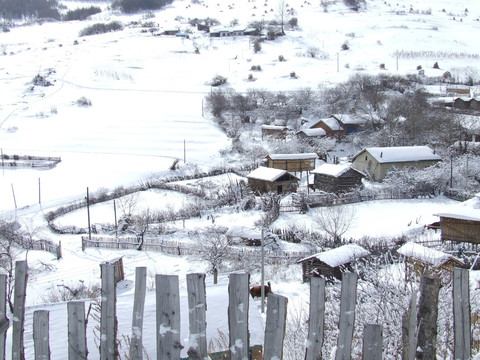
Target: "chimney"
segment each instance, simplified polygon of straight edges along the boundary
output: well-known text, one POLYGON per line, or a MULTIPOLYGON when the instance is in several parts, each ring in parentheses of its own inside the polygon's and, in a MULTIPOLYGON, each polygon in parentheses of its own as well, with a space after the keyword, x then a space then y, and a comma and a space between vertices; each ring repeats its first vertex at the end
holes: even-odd
POLYGON ((380 153, 380 158, 384 157, 383 156, 383 152, 380 153))

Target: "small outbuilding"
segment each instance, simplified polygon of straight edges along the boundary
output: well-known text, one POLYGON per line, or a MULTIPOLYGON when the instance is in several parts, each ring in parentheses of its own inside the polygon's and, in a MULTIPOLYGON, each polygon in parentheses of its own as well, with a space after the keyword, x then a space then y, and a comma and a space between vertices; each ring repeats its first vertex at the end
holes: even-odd
POLYGON ((270 154, 264 157, 269 168, 281 169, 286 171, 297 172, 310 171, 314 169, 318 155, 315 153, 304 153, 300 154, 270 154))
POLYGON ((428 146, 404 146, 400 147, 379 147, 365 148, 354 156, 352 163, 352 167, 358 171, 371 177, 375 181, 382 181, 385 177, 388 171, 392 168, 401 169, 407 167, 424 168, 435 164, 441 160, 440 156, 428 146))
POLYGON ((362 186, 362 180, 365 176, 364 174, 354 169, 348 164, 329 164, 325 163, 311 172, 314 176, 313 189, 334 193, 347 192, 362 186))
POLYGON ((267 138, 271 140, 285 140, 287 135, 288 127, 284 126, 270 125, 261 125, 261 129, 262 139, 267 138))
POLYGON ((447 212, 435 213, 434 215, 440 217, 440 221, 441 237, 442 241, 451 241, 459 243, 465 243, 474 245, 476 248, 480 243, 480 193, 477 193, 473 198, 454 206, 447 212))
POLYGON ((398 249, 397 252, 401 255, 405 257, 405 276, 407 280, 414 275, 418 277, 422 275, 441 277, 443 283, 448 283, 451 279, 454 267, 464 267, 464 262, 460 259, 452 255, 430 248, 421 245, 413 242, 408 242, 398 249))
POLYGON ((249 187, 255 192, 261 193, 274 192, 281 194, 288 192, 297 192, 299 178, 290 173, 285 170, 265 167, 261 166, 247 175, 248 183, 249 187))
POLYGON ((297 263, 302 265, 302 278, 303 282, 308 282, 312 276, 315 277, 323 277, 327 279, 331 279, 335 278, 341 280, 343 272, 349 272, 353 271, 352 264, 356 261, 370 255, 370 252, 357 244, 348 244, 327 251, 321 252, 297 261, 297 263))

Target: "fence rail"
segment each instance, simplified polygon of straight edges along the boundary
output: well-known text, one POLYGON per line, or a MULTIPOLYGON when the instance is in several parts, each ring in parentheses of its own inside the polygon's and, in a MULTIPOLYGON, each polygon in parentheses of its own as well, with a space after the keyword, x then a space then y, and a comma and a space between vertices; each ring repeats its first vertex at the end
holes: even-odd
MULTIPOLYGON (((417 313, 416 291, 412 295, 411 305, 404 317, 406 324, 398 324, 402 329, 402 337, 405 341, 403 360, 415 360, 415 348, 423 350, 423 359, 435 359, 437 317, 436 312, 430 310, 438 307, 439 278, 422 276, 419 289, 420 297, 417 313), (427 330, 433 336, 424 336, 427 330), (427 349, 431 356, 426 357, 427 349)), ((155 279, 156 305, 156 323, 155 328, 157 360, 179 360, 181 350, 180 323, 179 276, 156 274, 155 279)), ((228 338, 230 359, 249 359, 249 329, 248 325, 249 283, 250 276, 247 272, 230 274, 228 288, 229 304, 227 312, 229 333, 228 338)), ((100 343, 98 349, 101 359, 118 359, 118 325, 116 309, 116 291, 113 265, 103 263, 101 267, 100 343)), ((455 268, 453 280, 453 296, 454 336, 453 351, 456 359, 471 359, 471 318, 468 270, 455 268)), ((189 359, 204 359, 208 357, 205 337, 207 326, 205 314, 206 308, 205 274, 187 274, 189 333, 189 359)), ((336 360, 350 360, 351 356, 355 322, 358 276, 354 273, 344 273, 342 279, 337 343, 334 355, 336 360)), ((267 299, 267 310, 263 349, 263 360, 283 359, 283 346, 287 324, 286 319, 288 298, 270 292, 267 299)), ((310 302, 308 339, 304 350, 305 356, 299 353, 297 357, 309 360, 320 359, 323 347, 325 308, 325 279, 313 277, 310 286, 310 302)), ((14 317, 12 335, 12 360, 21 360, 25 358, 24 340, 26 287, 27 271, 26 261, 17 261, 15 268, 15 290, 14 317)), ((68 360, 86 359, 87 354, 85 302, 72 300, 68 304, 68 344, 63 345, 68 351, 68 360)), ((130 360, 142 360, 143 345, 142 340, 146 282, 146 268, 139 266, 136 270, 136 280, 134 297, 130 347, 130 360)), ((50 359, 49 332, 49 310, 36 310, 33 321, 33 331, 35 358, 50 359)), ((382 359, 383 344, 380 324, 366 324, 363 334, 363 359, 382 359)), ((6 291, 7 275, 0 273, 0 315, 2 324, 9 324, 6 315, 6 291)), ((0 329, 0 344, 5 344, 8 326, 0 329)), ((1 356, 5 359, 5 348, 1 356)), ((60 325, 53 322, 52 327, 60 325)))

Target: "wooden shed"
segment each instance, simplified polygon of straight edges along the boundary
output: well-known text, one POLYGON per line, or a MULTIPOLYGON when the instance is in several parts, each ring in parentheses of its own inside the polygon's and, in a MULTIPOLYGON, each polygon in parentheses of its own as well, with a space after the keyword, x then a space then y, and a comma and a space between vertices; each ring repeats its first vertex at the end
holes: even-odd
POLYGON ((284 126, 270 125, 261 125, 261 129, 262 139, 267 138, 273 140, 285 140, 287 135, 288 127, 284 126))
POLYGON ((317 276, 329 279, 335 278, 341 281, 342 273, 345 272, 352 271, 352 264, 356 261, 369 255, 370 255, 369 251, 356 244, 348 244, 323 252, 296 261, 302 265, 302 278, 303 282, 308 282, 312 276, 317 276))
POLYGON ((263 193, 270 192, 274 192, 281 194, 288 192, 297 192, 299 178, 290 173, 285 170, 270 168, 261 166, 247 175, 249 187, 255 192, 263 193))
POLYGON ((270 154, 265 157, 267 163, 267 167, 272 168, 286 170, 284 171, 297 172, 310 171, 315 168, 316 160, 319 156, 315 153, 305 153, 301 154, 270 154))
POLYGON ((362 179, 366 176, 353 168, 347 164, 339 165, 341 164, 327 164, 325 163, 311 172, 314 176, 313 188, 327 192, 337 193, 350 191, 354 189, 362 186, 362 179))
POLYGON ((339 137, 343 136, 347 134, 347 129, 343 127, 341 123, 334 117, 330 117, 328 118, 322 119, 312 122, 306 123, 306 127, 310 129, 322 129, 326 132, 327 136, 335 137, 339 137))
POLYGON ((365 148, 353 157, 352 167, 362 173, 367 174, 375 181, 382 181, 385 177, 389 169, 394 168, 401 169, 407 167, 424 168, 433 165, 441 160, 441 157, 433 150, 427 146, 403 146, 399 147, 379 147, 365 148))
POLYGON ((456 206, 452 206, 451 210, 447 212, 433 214, 440 217, 440 221, 441 237, 442 241, 452 241, 460 243, 468 243, 475 244, 477 247, 480 243, 480 193, 477 193, 474 198, 468 200, 456 206))
POLYGON ((454 267, 464 267, 464 262, 460 259, 454 256, 431 248, 425 247, 419 244, 412 242, 408 242, 398 249, 397 252, 401 255, 405 257, 405 276, 406 280, 411 279, 412 276, 419 277, 422 275, 433 276, 439 277, 442 281, 442 283, 448 283, 452 278, 454 267))

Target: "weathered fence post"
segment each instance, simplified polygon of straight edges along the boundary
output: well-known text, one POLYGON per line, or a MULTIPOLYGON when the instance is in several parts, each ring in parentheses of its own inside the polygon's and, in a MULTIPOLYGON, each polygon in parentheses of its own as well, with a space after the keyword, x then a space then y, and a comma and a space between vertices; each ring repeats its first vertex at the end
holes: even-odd
POLYGON ((179 283, 178 276, 174 275, 162 275, 156 274, 156 320, 157 348, 157 360, 178 360, 180 357, 180 352, 183 347, 180 342, 180 312, 179 283))
POLYGON ((249 289, 249 274, 234 273, 229 275, 229 284, 228 288, 229 294, 228 319, 229 331, 229 345, 231 356, 231 360, 241 360, 248 359, 249 338, 248 329, 249 289))
POLYGON ((416 291, 412 293, 410 300, 409 308, 402 318, 402 360, 415 360, 417 344, 417 327, 416 323, 417 315, 417 293, 416 291))
POLYGON ((85 307, 85 303, 80 301, 71 301, 67 303, 68 323, 68 360, 83 360, 87 359, 87 355, 86 330, 85 307))
POLYGON ((305 360, 321 360, 321 351, 323 343, 325 310, 325 278, 313 277, 310 280, 310 299, 309 322, 309 329, 306 349, 305 360))
POLYGON ((425 276, 421 276, 420 285, 420 292, 419 307, 417 319, 418 329, 418 338, 417 357, 420 357, 424 360, 436 360, 437 321, 438 315, 438 298, 440 286, 440 279, 435 277, 425 276))
POLYGON ((205 274, 195 273, 186 275, 187 284, 188 302, 190 347, 187 352, 190 360, 201 360, 208 359, 206 332, 206 301, 205 278, 205 274))
POLYGON ((355 314, 355 309, 357 293, 357 279, 358 277, 356 273, 343 273, 342 279, 341 294, 339 329, 339 333, 337 341, 337 348, 335 358, 335 360, 347 360, 351 359, 351 350, 353 337, 355 314))
POLYGON ((101 264, 101 284, 102 288, 101 293, 101 308, 100 331, 100 360, 109 360, 116 359, 118 355, 116 336, 117 329, 116 308, 116 287, 114 275, 114 266, 109 264, 101 264))
POLYGON ((34 311, 33 318, 33 334, 34 346, 35 360, 50 360, 49 334, 49 312, 45 310, 38 310, 34 311))
POLYGON ((61 258, 62 258, 62 245, 60 240, 59 243, 57 247, 56 248, 56 254, 57 260, 61 258))
POLYGON ((364 329, 363 340, 363 347, 362 360, 382 360, 382 339, 381 326, 373 324, 367 324, 364 329))
POLYGON ((12 339, 12 360, 24 360, 24 326, 25 304, 26 295, 27 275, 27 265, 26 261, 16 261, 15 268, 14 305, 12 339))
POLYGON ((454 321, 454 360, 467 360, 471 358, 471 329, 470 306, 469 277, 469 271, 466 269, 454 268, 453 295, 454 321))
POLYGON ((7 274, 0 274, 0 360, 5 360, 6 342, 6 335, 9 325, 9 321, 6 315, 6 303, 7 281, 7 274))
POLYGON ((285 332, 287 309, 287 305, 288 299, 283 296, 271 293, 267 296, 267 313, 265 333, 264 344, 264 351, 263 360, 283 359, 283 344, 285 332))
POLYGON ((146 289, 146 281, 147 267, 136 267, 135 288, 135 294, 133 307, 132 326, 132 333, 130 343, 129 355, 131 360, 143 360, 143 343, 142 339, 143 335, 143 325, 144 309, 146 289))

